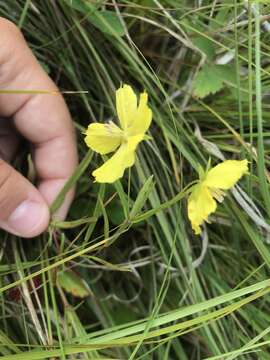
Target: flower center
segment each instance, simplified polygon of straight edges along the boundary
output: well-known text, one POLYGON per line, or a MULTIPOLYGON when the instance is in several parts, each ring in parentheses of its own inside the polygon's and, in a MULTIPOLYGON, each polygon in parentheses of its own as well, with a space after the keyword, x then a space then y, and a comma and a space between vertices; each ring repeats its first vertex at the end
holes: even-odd
POLYGON ((129 136, 130 136, 127 130, 124 130, 117 126, 113 121, 110 121, 105 125, 107 130, 111 137, 116 137, 120 138, 120 140, 122 144, 126 144, 128 141, 129 136))
POLYGON ((221 203, 224 200, 225 194, 226 196, 225 192, 219 189, 215 188, 209 188, 209 190, 211 194, 217 201, 221 203))

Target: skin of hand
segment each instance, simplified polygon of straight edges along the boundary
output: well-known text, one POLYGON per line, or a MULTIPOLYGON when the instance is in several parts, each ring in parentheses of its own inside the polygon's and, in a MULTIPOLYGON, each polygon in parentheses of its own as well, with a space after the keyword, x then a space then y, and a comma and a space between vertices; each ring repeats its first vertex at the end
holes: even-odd
MULTIPOLYGON (((50 219, 49 207, 78 164, 75 134, 69 111, 61 94, 5 94, 4 91, 32 90, 39 91, 44 90, 53 92, 58 91, 57 87, 44 71, 27 45, 19 29, 12 22, 0 17, 0 115, 1 119, 0 124, 0 227, 16 235, 23 237, 34 237, 46 230, 50 219), (38 179, 37 188, 9 164, 17 149, 20 137, 24 138, 30 143, 33 150, 32 155, 38 179)), ((55 216, 60 219, 64 219, 74 195, 74 188, 66 196, 65 200, 55 216)))

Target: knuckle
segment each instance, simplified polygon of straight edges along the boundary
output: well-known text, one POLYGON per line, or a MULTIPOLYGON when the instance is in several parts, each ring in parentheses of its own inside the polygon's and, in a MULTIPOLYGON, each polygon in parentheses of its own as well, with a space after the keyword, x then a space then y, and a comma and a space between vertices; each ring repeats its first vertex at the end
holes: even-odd
POLYGON ((4 161, 5 160, 0 159, 0 215, 1 219, 5 219, 9 216, 13 209, 17 201, 16 190, 16 183, 14 183, 13 170, 13 168, 4 161))
POLYGON ((11 177, 12 175, 12 170, 11 166, 10 166, 2 159, 0 159, 0 193, 1 191, 11 177))

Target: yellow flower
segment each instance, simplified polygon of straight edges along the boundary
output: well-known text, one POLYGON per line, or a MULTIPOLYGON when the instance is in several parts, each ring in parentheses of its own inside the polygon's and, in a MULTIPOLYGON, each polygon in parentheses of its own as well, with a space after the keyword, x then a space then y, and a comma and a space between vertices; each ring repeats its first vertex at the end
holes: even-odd
POLYGON ((145 134, 151 124, 152 116, 152 112, 147 104, 148 96, 146 92, 140 94, 139 104, 137 106, 137 98, 132 88, 128 85, 124 85, 116 91, 116 108, 121 128, 111 121, 107 124, 93 123, 88 126, 85 139, 86 144, 93 150, 102 155, 110 153, 117 150, 113 156, 100 167, 92 173, 96 181, 102 183, 112 183, 123 176, 124 170, 134 164, 135 160, 135 151, 139 143, 145 138, 145 134))
POLYGON ((246 173, 248 172, 248 161, 244 160, 240 161, 236 160, 228 160, 219 164, 211 169, 201 173, 199 182, 194 186, 193 190, 188 199, 188 216, 195 234, 200 234, 201 230, 200 226, 205 221, 207 221, 209 215, 215 211, 217 206, 215 199, 220 202, 222 202, 225 194, 223 190, 227 190, 234 186, 239 179, 246 173))

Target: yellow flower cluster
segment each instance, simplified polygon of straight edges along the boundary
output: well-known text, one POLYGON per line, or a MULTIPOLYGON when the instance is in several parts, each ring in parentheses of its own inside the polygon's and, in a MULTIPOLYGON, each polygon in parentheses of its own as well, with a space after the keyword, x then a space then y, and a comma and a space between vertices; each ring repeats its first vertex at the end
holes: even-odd
MULTIPOLYGON (((148 100, 148 96, 146 92, 140 94, 139 105, 137 102, 137 97, 132 88, 128 85, 124 85, 116 91, 116 106, 117 114, 119 119, 120 127, 111 121, 107 124, 93 123, 88 126, 85 139, 86 144, 94 151, 102 155, 108 154, 115 151, 112 157, 92 173, 96 181, 102 183, 112 183, 123 176, 125 169, 131 167, 135 161, 135 152, 138 144, 146 138, 146 133, 150 126, 152 119, 152 112, 147 104, 148 100)), ((248 160, 227 160, 210 169, 205 171, 201 170, 199 180, 193 188, 188 200, 188 216, 195 234, 200 234, 201 230, 200 226, 206 221, 211 213, 215 212, 217 205, 216 200, 222 202, 225 194, 223 190, 227 190, 234 186, 241 177, 248 172, 248 160)))

